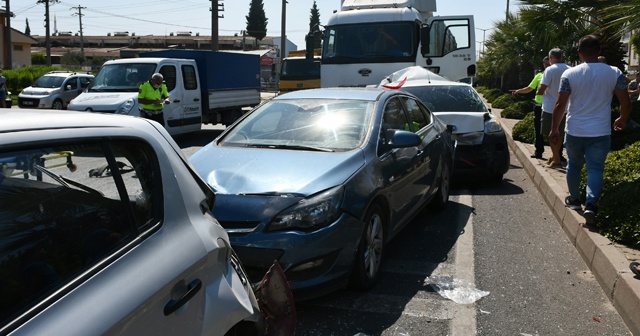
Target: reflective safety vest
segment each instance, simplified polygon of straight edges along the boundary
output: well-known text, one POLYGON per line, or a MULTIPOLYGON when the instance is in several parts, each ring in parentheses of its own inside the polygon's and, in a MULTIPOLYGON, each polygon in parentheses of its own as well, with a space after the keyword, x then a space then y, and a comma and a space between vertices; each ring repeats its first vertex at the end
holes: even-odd
MULTIPOLYGON (((164 99, 169 97, 166 85, 163 83, 160 88, 157 89, 153 87, 152 82, 148 81, 139 86, 139 91, 138 98, 141 98, 151 100, 159 100, 164 101, 164 99)), ((143 109, 152 111, 157 110, 162 110, 164 106, 164 102, 159 104, 141 104, 143 109)))

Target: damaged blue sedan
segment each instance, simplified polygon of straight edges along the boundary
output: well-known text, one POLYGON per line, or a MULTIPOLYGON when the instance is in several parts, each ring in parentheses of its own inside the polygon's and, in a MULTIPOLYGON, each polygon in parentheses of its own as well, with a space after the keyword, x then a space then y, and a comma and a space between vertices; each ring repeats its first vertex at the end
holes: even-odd
POLYGON ((190 157, 190 161, 197 171, 216 193, 215 216, 228 233, 232 245, 253 281, 257 280, 276 259, 282 265, 296 300, 314 297, 350 285, 362 289, 372 288, 379 276, 387 244, 427 203, 435 208, 444 208, 448 201, 455 146, 447 126, 436 117, 414 95, 401 91, 373 88, 339 88, 306 90, 280 95, 249 112, 212 142, 190 157))

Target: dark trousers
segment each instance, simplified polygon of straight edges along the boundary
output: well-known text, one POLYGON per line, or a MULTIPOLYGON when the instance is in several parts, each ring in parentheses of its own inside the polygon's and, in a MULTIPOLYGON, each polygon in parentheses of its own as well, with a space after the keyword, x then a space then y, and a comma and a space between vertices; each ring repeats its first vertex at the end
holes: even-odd
POLYGON ((144 110, 141 111, 142 117, 152 120, 153 120, 159 123, 164 127, 165 125, 164 117, 163 112, 153 114, 149 113, 144 110))
POLYGON ((542 110, 542 106, 538 104, 534 104, 534 121, 535 139, 534 146, 535 144, 536 153, 541 155, 544 151, 544 139, 541 133, 541 126, 542 110))

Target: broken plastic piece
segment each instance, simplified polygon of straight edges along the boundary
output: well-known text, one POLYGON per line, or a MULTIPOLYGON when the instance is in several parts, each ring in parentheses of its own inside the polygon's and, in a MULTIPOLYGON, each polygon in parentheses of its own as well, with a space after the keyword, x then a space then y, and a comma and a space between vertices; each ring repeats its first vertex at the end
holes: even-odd
POLYGON ((450 276, 430 276, 425 279, 424 285, 430 285, 438 293, 442 296, 455 302, 461 304, 470 304, 489 294, 489 292, 476 289, 473 284, 465 280, 458 279, 454 279, 450 276))

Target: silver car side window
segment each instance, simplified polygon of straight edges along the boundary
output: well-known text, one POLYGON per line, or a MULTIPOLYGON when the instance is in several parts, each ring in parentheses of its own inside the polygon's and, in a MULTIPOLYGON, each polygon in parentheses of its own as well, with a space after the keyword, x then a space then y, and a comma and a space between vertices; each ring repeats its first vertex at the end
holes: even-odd
POLYGON ((153 200, 157 195, 154 185, 155 173, 153 152, 144 144, 133 141, 114 141, 110 144, 102 141, 84 141, 76 143, 51 144, 0 153, 0 275, 0 293, 3 303, 0 307, 0 319, 3 326, 35 305, 47 305, 48 295, 60 289, 69 290, 82 281, 81 274, 120 250, 138 236, 140 229, 136 228, 153 223, 154 213, 153 200))

